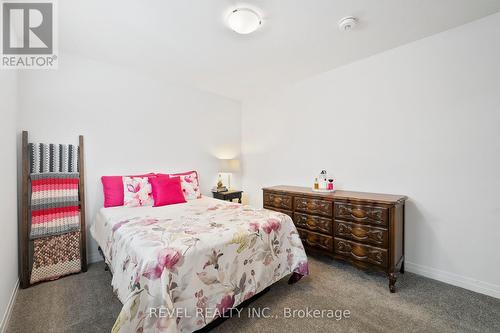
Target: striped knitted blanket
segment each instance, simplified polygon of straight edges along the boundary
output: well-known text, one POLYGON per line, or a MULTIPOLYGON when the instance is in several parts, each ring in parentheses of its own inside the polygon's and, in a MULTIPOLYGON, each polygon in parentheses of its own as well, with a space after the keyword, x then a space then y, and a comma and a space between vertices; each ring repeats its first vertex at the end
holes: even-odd
POLYGON ((32 192, 31 201, 31 239, 53 235, 58 235, 72 231, 79 230, 80 226, 78 190, 79 180, 79 173, 35 173, 31 175, 32 192))
POLYGON ((30 173, 63 172, 79 172, 78 157, 77 159, 79 147, 71 144, 56 144, 34 143, 29 143, 30 162, 30 173))

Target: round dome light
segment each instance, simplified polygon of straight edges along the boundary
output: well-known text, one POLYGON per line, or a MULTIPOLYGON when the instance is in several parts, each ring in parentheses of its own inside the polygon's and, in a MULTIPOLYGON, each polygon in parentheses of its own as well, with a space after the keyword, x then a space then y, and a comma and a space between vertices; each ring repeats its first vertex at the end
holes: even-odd
POLYGON ((262 23, 261 17, 258 13, 251 9, 247 8, 238 8, 231 11, 227 19, 227 23, 230 28, 234 31, 240 34, 248 34, 253 32, 259 28, 262 23))

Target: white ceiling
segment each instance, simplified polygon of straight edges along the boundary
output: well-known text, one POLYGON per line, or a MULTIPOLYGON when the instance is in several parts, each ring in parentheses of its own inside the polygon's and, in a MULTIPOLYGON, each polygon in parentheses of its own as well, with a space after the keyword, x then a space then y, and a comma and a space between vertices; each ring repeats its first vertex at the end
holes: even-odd
POLYGON ((208 0, 59 0, 59 48, 62 55, 68 52, 141 70, 169 81, 180 82, 238 100, 265 90, 323 72, 368 56, 451 28, 493 13, 500 11, 500 0, 252 0, 246 1, 208 0), (238 35, 225 26, 224 20, 229 10, 245 5, 260 11, 263 17, 263 26, 255 33, 248 35, 238 35), (338 20, 347 15, 354 15, 361 21, 358 29, 349 33, 341 33, 337 27, 338 20))

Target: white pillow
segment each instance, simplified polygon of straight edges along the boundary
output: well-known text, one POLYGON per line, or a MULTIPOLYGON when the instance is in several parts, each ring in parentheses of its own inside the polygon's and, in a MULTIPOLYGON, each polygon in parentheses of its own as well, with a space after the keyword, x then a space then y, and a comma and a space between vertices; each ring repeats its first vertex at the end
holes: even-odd
POLYGON ((122 177, 123 181, 124 193, 124 206, 128 207, 151 206, 153 205, 154 201, 152 194, 152 189, 151 185, 148 180, 148 177, 122 177))
POLYGON ((201 191, 200 190, 199 179, 197 171, 191 171, 187 172, 174 174, 169 174, 170 178, 180 177, 181 182, 181 186, 186 200, 191 200, 198 199, 202 197, 201 191))

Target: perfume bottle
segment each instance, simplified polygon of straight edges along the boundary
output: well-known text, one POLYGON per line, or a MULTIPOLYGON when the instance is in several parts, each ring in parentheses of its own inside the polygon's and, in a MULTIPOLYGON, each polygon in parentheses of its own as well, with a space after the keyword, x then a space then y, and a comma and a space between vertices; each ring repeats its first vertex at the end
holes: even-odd
POLYGON ((334 190, 334 185, 333 183, 334 179, 330 179, 332 178, 328 179, 327 190, 332 191, 334 190))
POLYGON ((316 190, 320 189, 319 188, 318 178, 315 178, 313 188, 316 190))
POLYGON ((319 184, 318 186, 320 190, 326 190, 327 188, 327 172, 326 170, 322 170, 319 176, 319 184))

